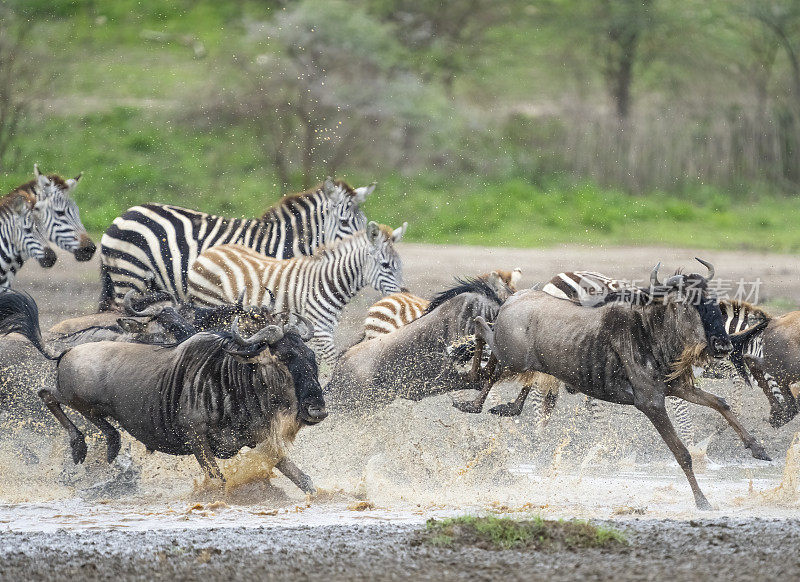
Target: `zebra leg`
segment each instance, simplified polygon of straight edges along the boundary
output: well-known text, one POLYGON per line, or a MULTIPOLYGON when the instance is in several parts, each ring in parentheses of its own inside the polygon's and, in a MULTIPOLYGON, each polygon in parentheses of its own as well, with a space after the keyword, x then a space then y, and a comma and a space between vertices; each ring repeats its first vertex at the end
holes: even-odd
POLYGON ((682 442, 689 446, 694 445, 694 437, 695 429, 687 401, 674 397, 667 397, 667 401, 671 406, 675 419, 675 424, 677 432, 682 442))

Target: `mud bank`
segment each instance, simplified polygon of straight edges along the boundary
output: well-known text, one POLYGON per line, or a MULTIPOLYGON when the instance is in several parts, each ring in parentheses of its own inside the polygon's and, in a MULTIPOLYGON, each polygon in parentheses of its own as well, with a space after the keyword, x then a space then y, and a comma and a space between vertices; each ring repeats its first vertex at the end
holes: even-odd
POLYGON ((546 552, 493 551, 469 548, 454 550, 414 545, 414 534, 422 525, 377 524, 286 528, 228 528, 200 530, 138 532, 94 531, 43 533, 3 533, 0 537, 0 576, 4 579, 104 579, 147 580, 154 579, 253 580, 260 579, 389 580, 393 579, 438 580, 470 579, 475 580, 574 580, 579 579, 656 580, 668 577, 685 580, 754 579, 796 579, 800 574, 800 558, 797 553, 800 531, 799 520, 750 520, 718 519, 687 521, 653 520, 627 520, 602 523, 617 527, 627 535, 631 545, 615 551, 593 550, 546 552))

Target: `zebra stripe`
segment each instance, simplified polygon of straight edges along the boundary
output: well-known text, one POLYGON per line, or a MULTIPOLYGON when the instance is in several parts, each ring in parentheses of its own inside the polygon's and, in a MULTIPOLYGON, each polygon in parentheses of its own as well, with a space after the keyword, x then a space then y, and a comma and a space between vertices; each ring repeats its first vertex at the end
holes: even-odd
POLYGON ((165 290, 183 300, 187 298, 188 272, 199 255, 208 249, 225 244, 239 244, 265 256, 285 259, 300 255, 310 255, 318 248, 364 229, 367 220, 359 205, 374 191, 375 184, 354 190, 344 183, 327 180, 317 189, 283 198, 259 219, 232 219, 169 205, 153 203, 132 207, 114 221, 101 239, 101 254, 103 286, 101 310, 120 304, 127 290, 165 290))
MULTIPOLYGON (((364 321, 364 339, 369 340, 384 334, 390 333, 420 317, 431 302, 425 299, 404 291, 384 297, 369 308, 364 321)), ((521 269, 516 268, 512 271, 497 270, 492 272, 479 275, 479 279, 488 280, 493 273, 503 282, 511 293, 516 292, 522 273, 521 269)))
POLYGON ((27 259, 33 258, 38 260, 43 267, 51 267, 56 259, 55 253, 48 245, 44 237, 36 226, 33 209, 36 200, 28 196, 23 192, 15 191, 0 199, 0 287, 10 287, 17 273, 27 259))
POLYGON ((370 285, 384 294, 399 291, 402 281, 402 266, 393 244, 400 241, 406 229, 406 224, 395 230, 370 222, 365 230, 319 250, 313 256, 303 256, 282 260, 267 257, 240 245, 222 245, 203 252, 193 264, 188 277, 188 289, 190 298, 198 304, 213 305, 235 302, 243 290, 245 304, 266 305, 277 311, 287 310, 304 315, 314 321, 315 329, 310 344, 320 357, 331 366, 335 363, 336 355, 333 342, 333 335, 343 308, 363 287, 370 285))

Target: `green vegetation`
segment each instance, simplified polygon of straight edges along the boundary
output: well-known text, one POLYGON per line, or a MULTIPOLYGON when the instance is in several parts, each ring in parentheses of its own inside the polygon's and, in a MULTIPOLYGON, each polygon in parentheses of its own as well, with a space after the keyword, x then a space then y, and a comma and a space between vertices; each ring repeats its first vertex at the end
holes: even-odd
POLYGON ((623 534, 615 529, 595 525, 582 520, 545 520, 538 516, 530 520, 519 520, 491 515, 480 517, 466 515, 442 520, 429 519, 426 524, 426 528, 417 541, 440 547, 466 546, 479 547, 486 549, 530 549, 543 550, 560 549, 603 548, 612 549, 627 545, 627 540, 623 534))
POLYGON ((787 252, 800 251, 800 200, 793 196, 800 185, 800 85, 787 56, 800 47, 800 10, 787 0, 764 0, 770 10, 739 0, 658 0, 599 3, 588 0, 452 0, 445 11, 425 0, 303 0, 298 2, 183 0, 142 3, 136 0, 8 0, 0 10, 0 103, 23 101, 18 119, 0 106, 0 190, 7 191, 31 178, 34 161, 45 171, 86 175, 76 193, 86 226, 96 236, 128 206, 149 201, 168 202, 232 216, 258 216, 285 192, 298 191, 332 173, 356 186, 377 180, 380 186, 365 208, 370 217, 395 225, 409 221, 408 241, 525 247, 561 244, 658 244, 699 248, 745 248, 787 252), (13 71, 6 68, 15 32, 22 31, 13 71))

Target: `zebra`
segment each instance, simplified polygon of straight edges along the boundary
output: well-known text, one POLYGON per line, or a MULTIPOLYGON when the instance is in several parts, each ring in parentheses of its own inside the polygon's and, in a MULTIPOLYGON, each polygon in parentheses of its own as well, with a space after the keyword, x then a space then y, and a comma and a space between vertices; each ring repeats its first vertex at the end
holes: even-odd
POLYGON ((90 237, 81 221, 77 205, 70 195, 82 177, 82 172, 75 177, 65 180, 56 174, 45 175, 40 173, 38 164, 34 164, 34 180, 18 187, 17 191, 25 192, 29 196, 35 196, 34 216, 38 227, 45 234, 49 240, 60 248, 73 254, 77 261, 84 262, 92 258, 96 250, 96 246, 90 237))
MULTIPOLYGON (((429 301, 405 290, 387 296, 376 302, 369 308, 363 324, 364 328, 363 340, 369 340, 384 334, 389 333, 407 324, 421 316, 429 306, 429 301)), ((479 279, 488 280, 493 276, 501 280, 511 293, 516 292, 521 275, 521 269, 517 268, 512 271, 499 270, 477 276, 479 279)))
POLYGON ((188 272, 196 258, 207 249, 224 244, 240 244, 262 255, 283 259, 301 255, 311 255, 318 246, 328 244, 365 228, 367 219, 360 207, 375 188, 376 184, 354 189, 343 182, 327 178, 319 187, 302 193, 286 196, 273 206, 259 219, 231 219, 170 205, 153 203, 132 207, 114 220, 101 239, 101 277, 103 285, 100 301, 101 312, 119 306, 128 290, 133 289, 141 293, 150 290, 163 290, 171 293, 181 300, 187 299, 188 272))
POLYGON ((322 361, 333 367, 337 354, 332 340, 343 308, 364 286, 371 285, 383 294, 399 291, 402 283, 402 264, 394 245, 401 240, 407 228, 407 223, 394 230, 370 221, 365 230, 320 248, 312 256, 301 256, 283 260, 267 257, 240 245, 223 245, 209 249, 199 256, 189 272, 188 292, 191 300, 197 304, 212 305, 240 301, 252 305, 270 305, 275 311, 286 310, 299 313, 311 319, 315 324, 314 336, 309 342, 322 361))
POLYGON ((0 287, 10 287, 17 273, 27 259, 32 258, 37 259, 42 267, 47 268, 52 267, 56 260, 56 255, 36 225, 33 208, 36 202, 16 190, 0 199, 0 287))

